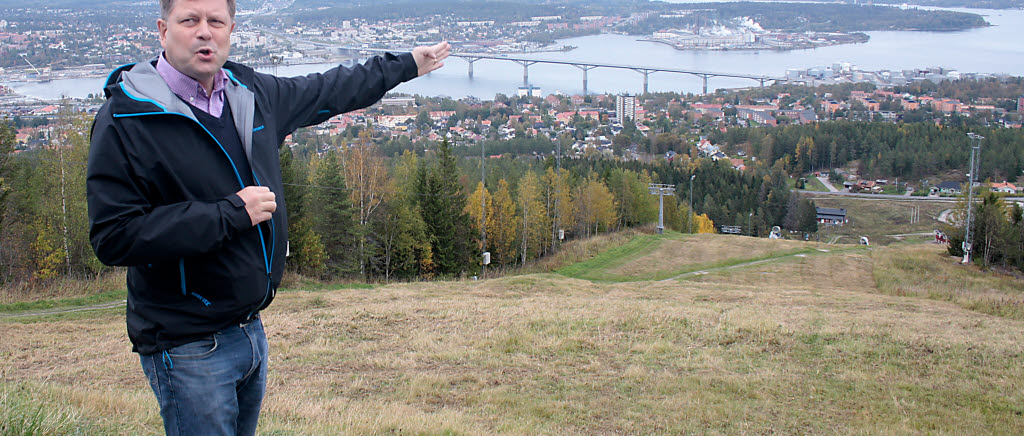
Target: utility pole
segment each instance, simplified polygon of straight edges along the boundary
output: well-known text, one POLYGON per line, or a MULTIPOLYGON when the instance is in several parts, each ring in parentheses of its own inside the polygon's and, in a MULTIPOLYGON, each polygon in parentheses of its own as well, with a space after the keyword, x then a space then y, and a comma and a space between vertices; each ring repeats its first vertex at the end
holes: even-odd
POLYGON ((485 157, 484 142, 481 140, 481 188, 481 223, 482 245, 482 267, 481 276, 484 276, 487 266, 490 262, 490 257, 487 251, 486 226, 486 185, 485 178, 486 174, 485 165, 485 157))
POLYGON ((666 195, 674 195, 675 190, 674 186, 665 184, 655 184, 653 183, 649 185, 649 192, 650 194, 659 196, 659 220, 657 230, 658 234, 664 234, 663 211, 664 206, 663 203, 663 197, 666 195))
POLYGON ((552 246, 561 242, 564 236, 563 229, 559 228, 561 224, 560 192, 561 186, 560 180, 561 176, 560 158, 561 152, 561 142, 560 140, 556 142, 556 168, 554 181, 556 190, 555 197, 555 205, 553 230, 555 230, 552 235, 553 241, 552 246))
POLYGON ((690 178, 689 203, 689 212, 690 216, 688 217, 689 227, 689 233, 693 234, 693 219, 695 214, 692 208, 693 204, 692 198, 693 194, 693 184, 695 177, 694 173, 690 178))
POLYGON ((967 134, 971 141, 972 147, 971 151, 970 166, 968 177, 968 184, 967 219, 965 233, 965 238, 963 244, 964 257, 962 263, 966 264, 970 262, 972 251, 972 230, 973 218, 972 214, 973 204, 973 184, 979 170, 980 162, 980 143, 985 137, 972 132, 967 134))

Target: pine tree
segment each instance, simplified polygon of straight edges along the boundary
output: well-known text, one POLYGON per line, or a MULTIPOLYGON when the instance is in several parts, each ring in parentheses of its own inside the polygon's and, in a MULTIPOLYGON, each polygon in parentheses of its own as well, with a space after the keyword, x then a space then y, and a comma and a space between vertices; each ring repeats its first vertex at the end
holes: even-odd
POLYGON ((806 234, 816 233, 818 230, 817 209, 813 201, 804 199, 802 199, 798 204, 798 230, 806 234))
POLYGON ((466 198, 457 181, 458 171, 455 158, 452 153, 447 138, 438 147, 438 161, 434 166, 421 165, 417 177, 420 208, 432 254, 430 264, 438 273, 448 275, 457 275, 468 272, 472 258, 478 257, 479 251, 471 249, 471 238, 468 233, 471 228, 469 216, 464 213, 466 198))
POLYGON ((12 257, 9 251, 14 244, 12 231, 14 226, 5 223, 12 221, 7 217, 8 204, 12 190, 8 181, 11 173, 10 162, 10 156, 14 149, 15 137, 13 125, 7 124, 6 120, 0 120, 0 284, 5 283, 11 274, 12 257))
POLYGON ((3 228, 3 224, 8 197, 11 190, 6 180, 9 176, 10 171, 9 166, 10 156, 14 149, 15 139, 14 131, 13 127, 4 120, 0 120, 0 228, 3 228))
POLYGON ((325 271, 330 278, 352 275, 358 271, 358 256, 351 254, 357 251, 357 233, 355 217, 356 210, 351 204, 349 191, 346 185, 343 170, 338 155, 332 150, 317 164, 312 180, 317 189, 308 196, 309 200, 305 207, 309 214, 313 231, 320 237, 327 255, 325 271))

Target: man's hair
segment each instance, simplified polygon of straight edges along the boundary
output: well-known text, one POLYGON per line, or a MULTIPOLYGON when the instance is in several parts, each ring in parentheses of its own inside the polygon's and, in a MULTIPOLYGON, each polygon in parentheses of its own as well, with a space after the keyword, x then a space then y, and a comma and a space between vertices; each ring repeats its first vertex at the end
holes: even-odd
MULTIPOLYGON (((160 0, 161 12, 161 19, 167 20, 174 5, 177 0, 160 0)), ((230 16, 233 20, 236 10, 236 0, 226 0, 230 16)))

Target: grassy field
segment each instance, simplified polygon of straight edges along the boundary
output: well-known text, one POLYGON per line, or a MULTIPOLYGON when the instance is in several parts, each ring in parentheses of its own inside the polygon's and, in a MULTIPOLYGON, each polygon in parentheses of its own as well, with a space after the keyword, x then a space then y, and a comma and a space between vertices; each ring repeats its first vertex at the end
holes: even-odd
MULTIPOLYGON (((604 434, 871 433, 1020 434, 1024 431, 1024 321, 1016 310, 992 310, 970 301, 1021 301, 1020 281, 956 265, 933 246, 843 247, 718 235, 635 235, 622 245, 605 239, 605 250, 580 257, 588 267, 478 281, 416 283, 282 293, 263 317, 271 344, 270 381, 259 434, 604 434), (742 266, 752 258, 766 262, 742 266)), ((162 432, 156 404, 127 341, 122 312, 109 310, 94 313, 0 320, 0 434, 149 434, 162 432)))
POLYGON ((622 245, 609 249, 600 255, 557 270, 561 275, 595 281, 618 282, 660 280, 673 277, 689 272, 811 251, 817 248, 825 248, 825 244, 735 236, 726 236, 710 234, 683 234, 669 232, 664 235, 641 235, 622 245))
POLYGON ((888 199, 858 198, 843 198, 822 196, 813 198, 817 207, 846 208, 849 223, 832 231, 819 225, 819 238, 825 243, 833 236, 839 236, 838 243, 856 244, 861 236, 868 236, 872 245, 886 245, 905 240, 920 241, 934 239, 930 236, 905 236, 895 237, 890 235, 904 235, 918 233, 930 233, 943 226, 936 218, 945 210, 954 208, 955 204, 951 202, 912 200, 903 201, 888 199), (911 213, 914 208, 919 208, 919 221, 911 224, 911 213))

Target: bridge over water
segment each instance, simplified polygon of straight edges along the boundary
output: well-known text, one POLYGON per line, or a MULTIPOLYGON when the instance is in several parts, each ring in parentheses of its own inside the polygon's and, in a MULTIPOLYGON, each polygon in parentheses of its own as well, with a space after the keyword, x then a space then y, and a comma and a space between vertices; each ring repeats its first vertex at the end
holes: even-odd
POLYGON ((716 72, 680 68, 656 67, 637 65, 575 61, 546 59, 526 56, 498 54, 458 53, 453 52, 450 56, 457 57, 465 60, 469 64, 468 71, 469 77, 473 77, 473 66, 475 62, 483 59, 515 62, 523 66, 523 80, 524 86, 529 85, 529 66, 540 63, 566 65, 574 66, 582 71, 583 89, 586 95, 588 86, 588 71, 597 68, 608 68, 633 70, 643 75, 643 94, 648 92, 649 75, 656 72, 662 72, 694 75, 701 78, 703 83, 703 93, 706 94, 708 89, 708 79, 714 77, 723 77, 749 79, 758 81, 763 88, 765 82, 780 80, 784 79, 751 74, 716 72))
MULTIPOLYGON (((588 90, 588 72, 593 69, 602 68, 622 69, 635 71, 643 75, 643 93, 648 93, 649 75, 657 72, 692 75, 702 78, 703 93, 707 95, 708 87, 708 79, 717 77, 748 79, 759 82, 762 87, 768 82, 783 81, 787 79, 782 78, 750 74, 706 71, 683 68, 657 67, 639 65, 547 59, 525 55, 458 52, 453 51, 450 56, 464 59, 468 64, 468 74, 471 79, 474 74, 474 63, 481 60, 489 60, 513 62, 523 66, 523 86, 529 86, 529 66, 537 64, 547 64, 568 65, 581 69, 584 95, 588 90)), ((365 53, 400 52, 406 52, 410 50, 405 48, 384 49, 355 47, 334 45, 311 41, 302 41, 327 48, 365 53)))

